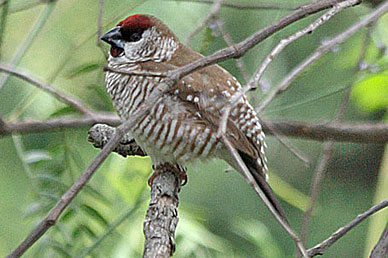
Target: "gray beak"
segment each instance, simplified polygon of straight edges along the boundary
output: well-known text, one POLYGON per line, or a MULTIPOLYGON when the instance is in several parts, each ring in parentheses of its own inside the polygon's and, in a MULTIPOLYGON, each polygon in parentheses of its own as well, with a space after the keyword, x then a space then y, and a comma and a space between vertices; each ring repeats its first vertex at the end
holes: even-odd
POLYGON ((100 39, 111 45, 116 47, 123 48, 122 37, 119 26, 116 26, 104 34, 100 39))

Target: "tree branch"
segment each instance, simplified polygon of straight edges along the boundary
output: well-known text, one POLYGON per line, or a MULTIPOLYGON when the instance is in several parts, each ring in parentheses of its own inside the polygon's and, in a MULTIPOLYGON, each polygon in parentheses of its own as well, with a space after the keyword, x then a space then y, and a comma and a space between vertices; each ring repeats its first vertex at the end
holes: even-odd
POLYGON ((343 236, 352 229, 364 220, 373 214, 382 209, 388 206, 388 198, 380 203, 372 207, 364 213, 360 214, 353 220, 344 226, 340 228, 335 232, 327 239, 313 247, 307 250, 308 254, 312 257, 317 255, 321 255, 331 246, 343 236))
POLYGON ((166 164, 163 173, 160 173, 153 181, 151 188, 151 198, 144 222, 144 229, 145 241, 143 257, 146 258, 153 258, 155 257, 166 258, 171 256, 175 250, 175 231, 178 221, 178 212, 177 210, 179 202, 178 194, 181 187, 181 180, 178 174, 171 172, 174 170, 166 164))
POLYGON ((84 114, 91 114, 92 112, 90 109, 85 106, 79 101, 74 98, 75 97, 70 96, 65 93, 53 88, 52 86, 37 79, 25 72, 8 65, 1 63, 0 64, 0 71, 2 71, 15 76, 32 84, 41 89, 47 93, 52 95, 53 96, 58 100, 73 107, 77 110, 84 114))
MULTIPOLYGON (((315 124, 299 121, 287 121, 263 120, 263 131, 270 136, 271 132, 268 127, 274 128, 277 134, 304 139, 319 141, 325 141, 329 140, 341 142, 366 143, 375 143, 382 144, 388 142, 388 126, 384 123, 361 123, 357 124, 351 123, 333 123, 315 124)), ((6 123, 0 131, 0 136, 7 136, 16 133, 25 134, 47 132, 69 128, 80 128, 93 126, 94 124, 101 123, 107 124, 113 126, 117 126, 121 124, 120 120, 114 113, 109 113, 99 112, 89 116, 72 117, 70 116, 59 118, 50 119, 45 121, 23 121, 10 123, 6 123)))
MULTIPOLYGON (((254 9, 273 10, 280 10, 278 9, 287 10, 294 10, 298 8, 298 6, 279 2, 280 3, 235 3, 223 1, 222 6, 237 9, 243 10, 245 9, 250 10, 254 9)), ((172 1, 179 2, 198 3, 211 4, 214 2, 211 0, 169 0, 172 1)))

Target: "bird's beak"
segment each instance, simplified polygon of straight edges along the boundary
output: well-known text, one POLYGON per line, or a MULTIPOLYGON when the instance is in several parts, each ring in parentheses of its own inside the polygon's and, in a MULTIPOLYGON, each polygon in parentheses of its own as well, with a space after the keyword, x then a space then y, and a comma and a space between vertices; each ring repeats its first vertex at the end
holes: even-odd
POLYGON ((113 46, 121 48, 123 48, 122 37, 119 26, 116 26, 104 34, 101 38, 101 40, 102 40, 113 46))

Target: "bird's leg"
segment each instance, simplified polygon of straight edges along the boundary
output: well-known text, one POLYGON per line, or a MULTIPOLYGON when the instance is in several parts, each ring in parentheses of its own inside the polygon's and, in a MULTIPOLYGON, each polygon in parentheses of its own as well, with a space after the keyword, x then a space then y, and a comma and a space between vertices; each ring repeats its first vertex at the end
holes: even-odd
POLYGON ((173 165, 169 163, 165 163, 160 165, 155 166, 153 165, 154 172, 152 174, 148 180, 148 185, 151 187, 155 178, 159 175, 170 171, 174 173, 180 177, 182 182, 181 186, 184 186, 187 182, 187 177, 186 170, 185 168, 178 165, 173 165))

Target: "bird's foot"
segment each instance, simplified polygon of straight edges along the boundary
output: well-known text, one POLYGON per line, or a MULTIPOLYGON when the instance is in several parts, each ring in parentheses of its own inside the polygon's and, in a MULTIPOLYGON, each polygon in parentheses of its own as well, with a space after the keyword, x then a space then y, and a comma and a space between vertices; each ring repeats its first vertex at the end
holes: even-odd
POLYGON ((154 171, 148 180, 148 184, 151 188, 155 178, 161 174, 168 172, 172 172, 179 176, 181 180, 182 184, 180 185, 183 186, 187 183, 187 178, 186 169, 178 165, 171 165, 170 163, 166 163, 161 165, 153 166, 154 171))

